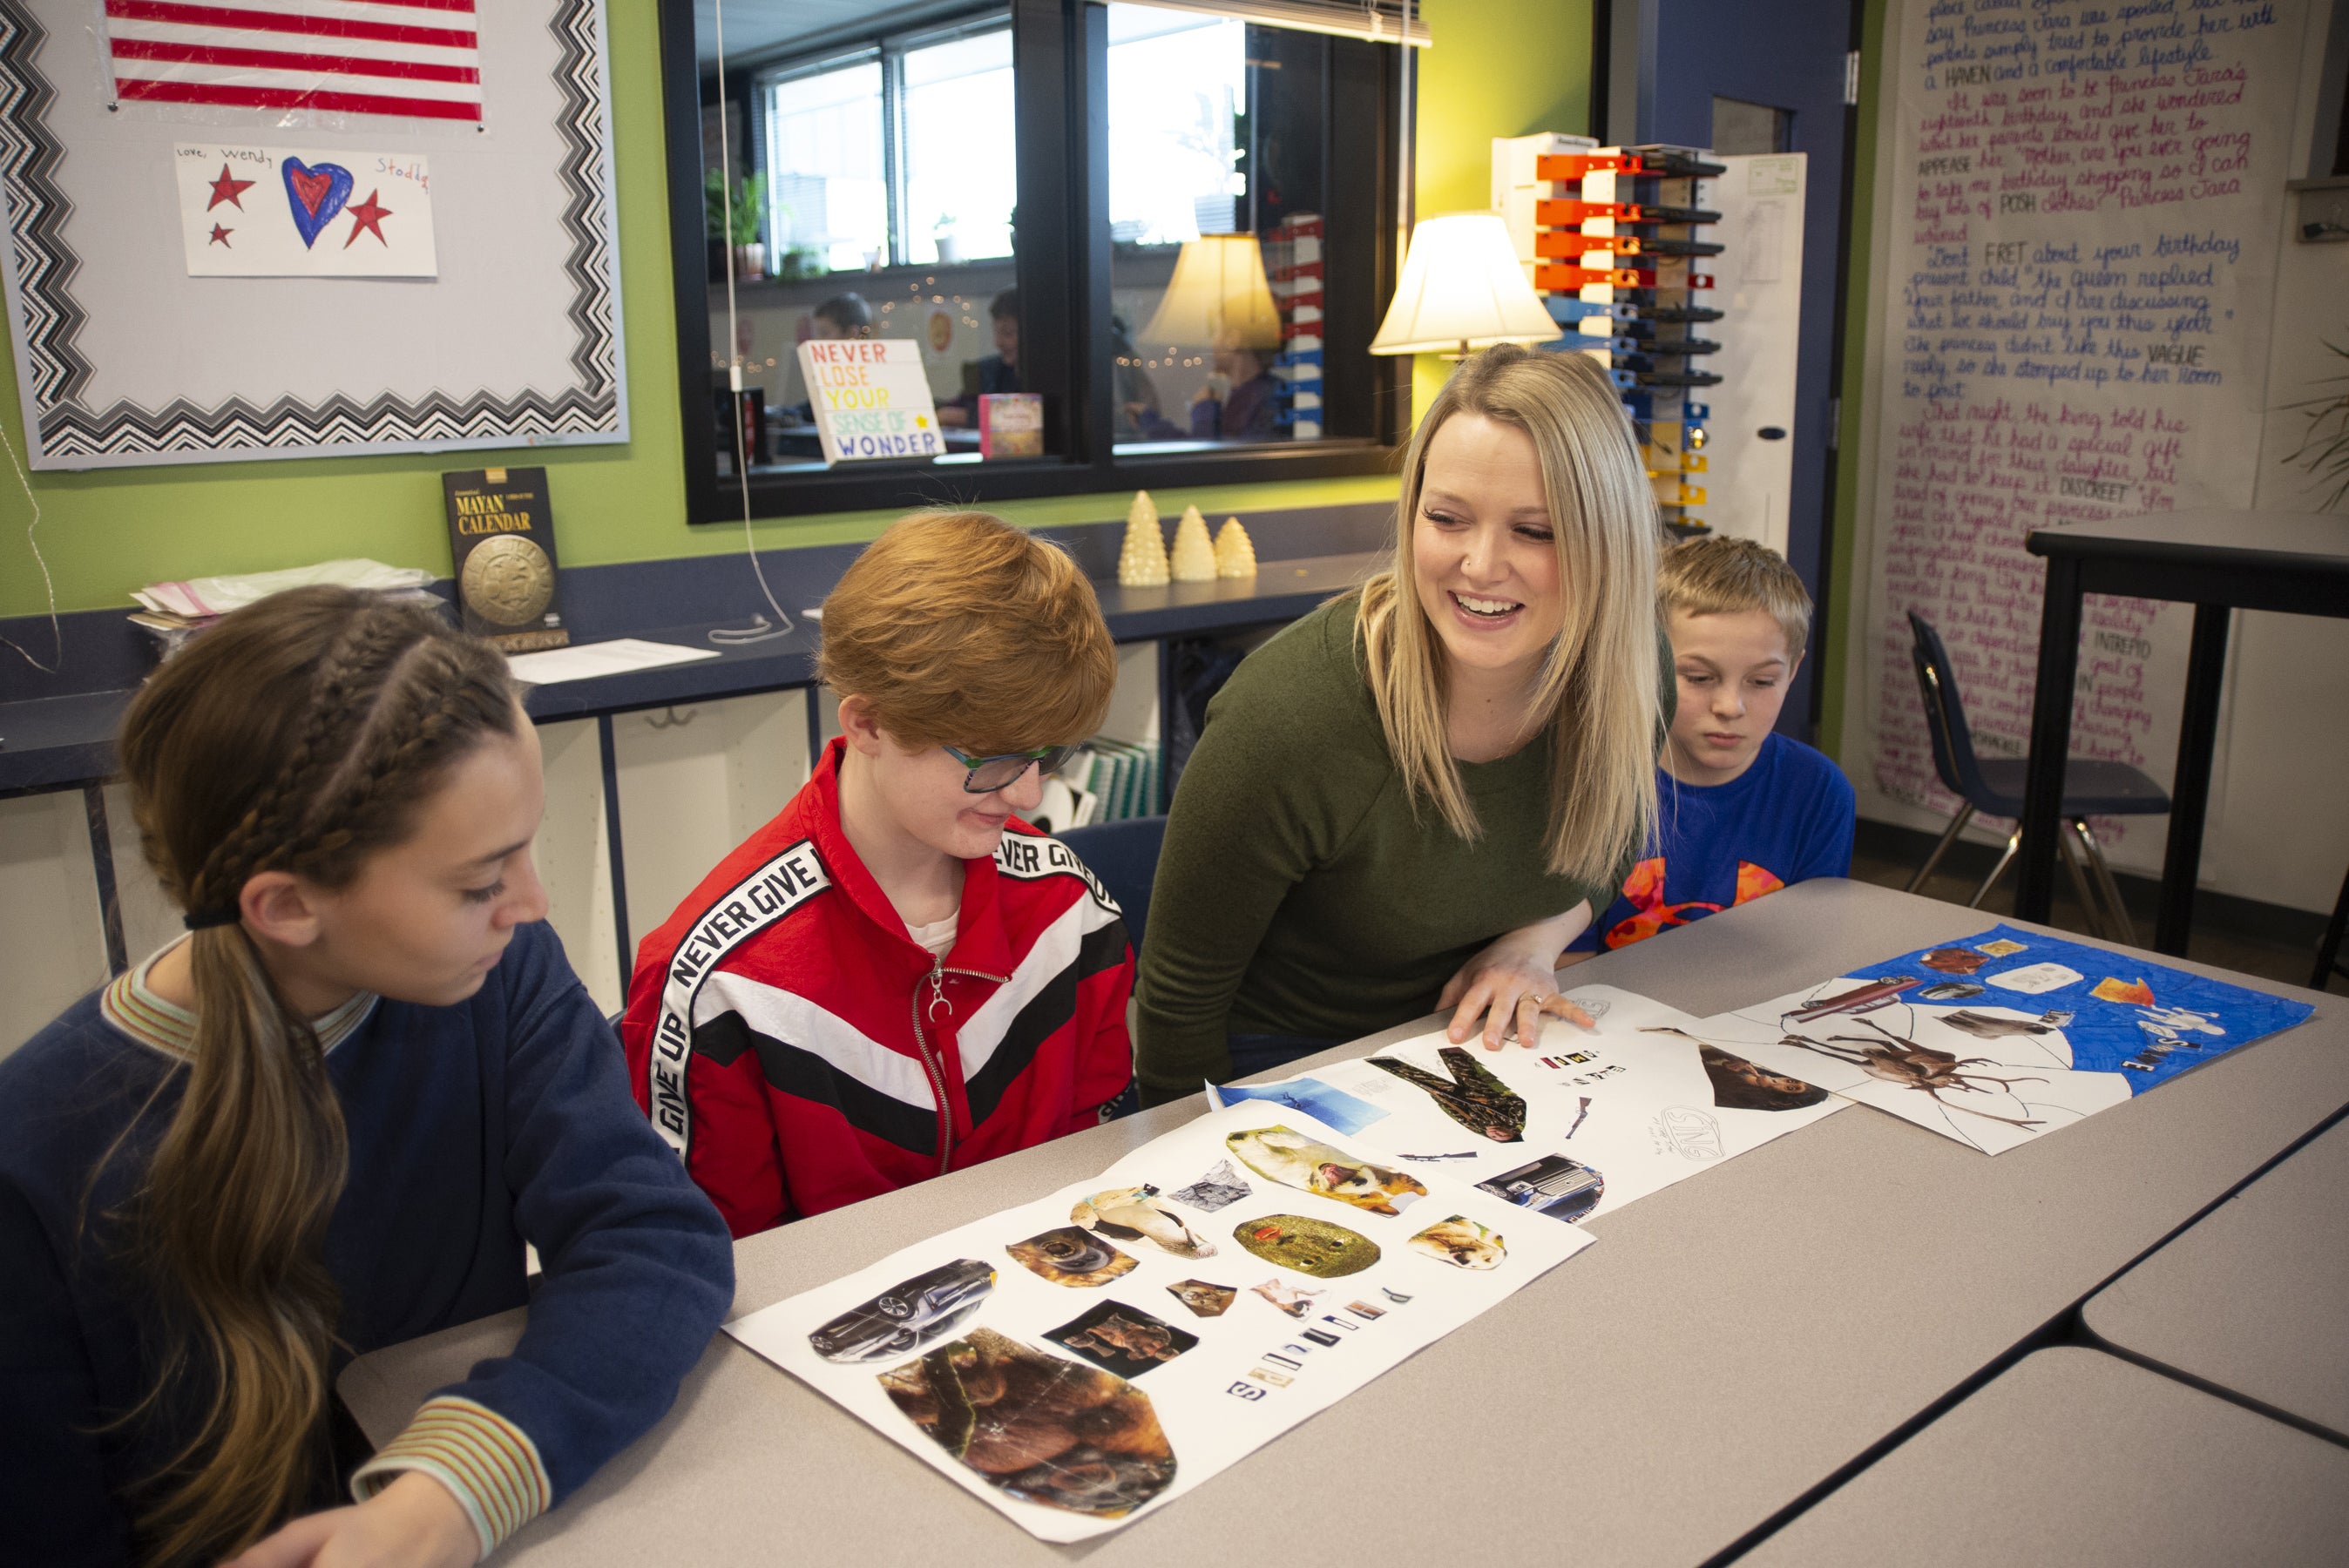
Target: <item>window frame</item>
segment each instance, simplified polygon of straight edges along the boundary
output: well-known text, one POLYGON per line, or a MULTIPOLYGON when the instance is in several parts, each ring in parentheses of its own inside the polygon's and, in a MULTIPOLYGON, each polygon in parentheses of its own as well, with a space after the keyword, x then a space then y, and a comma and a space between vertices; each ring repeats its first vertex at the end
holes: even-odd
MULTIPOLYGON (((1319 35, 1330 56, 1323 145, 1327 161, 1325 250, 1370 263, 1340 270, 1325 302, 1326 342, 1358 346, 1326 351, 1324 394, 1329 425, 1370 429, 1371 436, 1222 449, 1115 453, 1109 366, 1112 263, 1108 220, 1107 8, 1096 0, 1011 0, 1019 233, 1013 268, 1022 301, 1022 371, 1047 389, 1047 443, 1058 458, 885 468, 857 463, 827 470, 749 476, 750 513, 755 520, 1173 487, 1350 477, 1392 472, 1409 426, 1410 358, 1366 352, 1396 279, 1399 46, 1319 35)), ((719 421, 710 382, 712 344, 703 191, 701 88, 691 0, 661 0, 660 24, 681 433, 688 522, 740 525, 743 515, 742 481, 718 474, 719 421)), ((781 57, 738 62, 727 75, 729 101, 741 89, 746 142, 762 150, 764 130, 751 82, 783 63, 781 57)), ((872 275, 893 282, 926 270, 916 265, 872 275)), ((854 52, 851 40, 825 46, 837 57, 854 52)))

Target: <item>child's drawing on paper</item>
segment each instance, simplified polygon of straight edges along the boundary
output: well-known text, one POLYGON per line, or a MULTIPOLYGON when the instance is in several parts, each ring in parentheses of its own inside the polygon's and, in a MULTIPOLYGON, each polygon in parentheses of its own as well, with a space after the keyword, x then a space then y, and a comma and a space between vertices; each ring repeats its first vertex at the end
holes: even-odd
POLYGON ((1158 1495, 1174 1478, 1177 1461, 1147 1395, 1115 1376, 1014 1342, 989 1329, 978 1328, 880 1377, 881 1385, 895 1406, 945 1450, 990 1485, 1021 1500, 1103 1518, 1120 1518, 1158 1495))
POLYGON ((198 142, 175 144, 171 151, 187 275, 197 277, 432 278, 438 275, 429 160, 419 154, 198 142))

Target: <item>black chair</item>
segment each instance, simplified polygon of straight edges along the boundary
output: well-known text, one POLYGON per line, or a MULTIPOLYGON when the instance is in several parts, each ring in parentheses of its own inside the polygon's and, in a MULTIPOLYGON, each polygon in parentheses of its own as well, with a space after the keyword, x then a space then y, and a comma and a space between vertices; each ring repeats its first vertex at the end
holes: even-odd
POLYGON ((1101 880, 1123 911, 1123 920, 1134 950, 1139 954, 1158 859, 1167 820, 1164 816, 1152 816, 1066 829, 1055 835, 1071 849, 1101 880))
MULTIPOLYGON (((1906 891, 1919 892, 1975 813, 2016 820, 2002 857, 1967 906, 1977 907, 2000 879, 2017 852, 2028 763, 2025 758, 1977 758, 1967 725, 1952 662, 1933 626, 1911 610, 1912 657, 1928 724, 1937 773, 1942 785, 1961 799, 1961 808, 1906 891)), ((2151 778, 2127 764, 2072 757, 2067 761, 2059 816, 2085 850, 2095 881, 2094 892, 2072 838, 2060 830, 2057 836, 2064 864, 2095 934, 2134 944, 2134 927, 2105 856, 2086 820, 2089 816, 2160 815, 2170 810, 2169 798, 2151 778)))
POLYGON ((2345 936, 2349 936, 2349 877, 2345 877, 2341 892, 2319 947, 2314 971, 2310 985, 2313 990, 2326 991, 2335 975, 2349 975, 2349 968, 2342 965, 2341 957, 2345 936))

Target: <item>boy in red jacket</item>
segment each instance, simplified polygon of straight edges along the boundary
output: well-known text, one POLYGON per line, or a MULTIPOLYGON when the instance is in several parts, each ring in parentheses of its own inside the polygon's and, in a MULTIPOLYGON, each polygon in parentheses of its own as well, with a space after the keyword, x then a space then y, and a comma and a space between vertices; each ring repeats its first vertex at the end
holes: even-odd
POLYGON ((1132 1080, 1125 1015, 1133 962, 1119 908, 1075 855, 1013 814, 1036 807, 1047 775, 1102 722, 1115 682, 1116 655, 1089 583, 1066 553, 982 513, 942 513, 902 520, 862 554, 824 604, 820 674, 840 698, 842 730, 784 811, 730 854, 641 946, 621 1031, 636 1097, 739 1238, 1094 1125, 1132 1080))

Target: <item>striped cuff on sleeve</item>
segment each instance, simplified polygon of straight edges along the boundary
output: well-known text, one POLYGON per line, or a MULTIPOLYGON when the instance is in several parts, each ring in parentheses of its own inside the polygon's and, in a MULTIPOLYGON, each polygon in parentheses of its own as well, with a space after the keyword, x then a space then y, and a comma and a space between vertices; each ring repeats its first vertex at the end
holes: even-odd
POLYGON ((552 1505, 552 1484, 534 1443, 519 1427, 473 1399, 443 1395, 427 1401, 404 1430, 357 1472, 351 1484, 355 1497, 363 1502, 382 1490, 401 1471, 421 1470, 440 1480, 463 1506, 480 1539, 484 1558, 524 1524, 552 1505))

